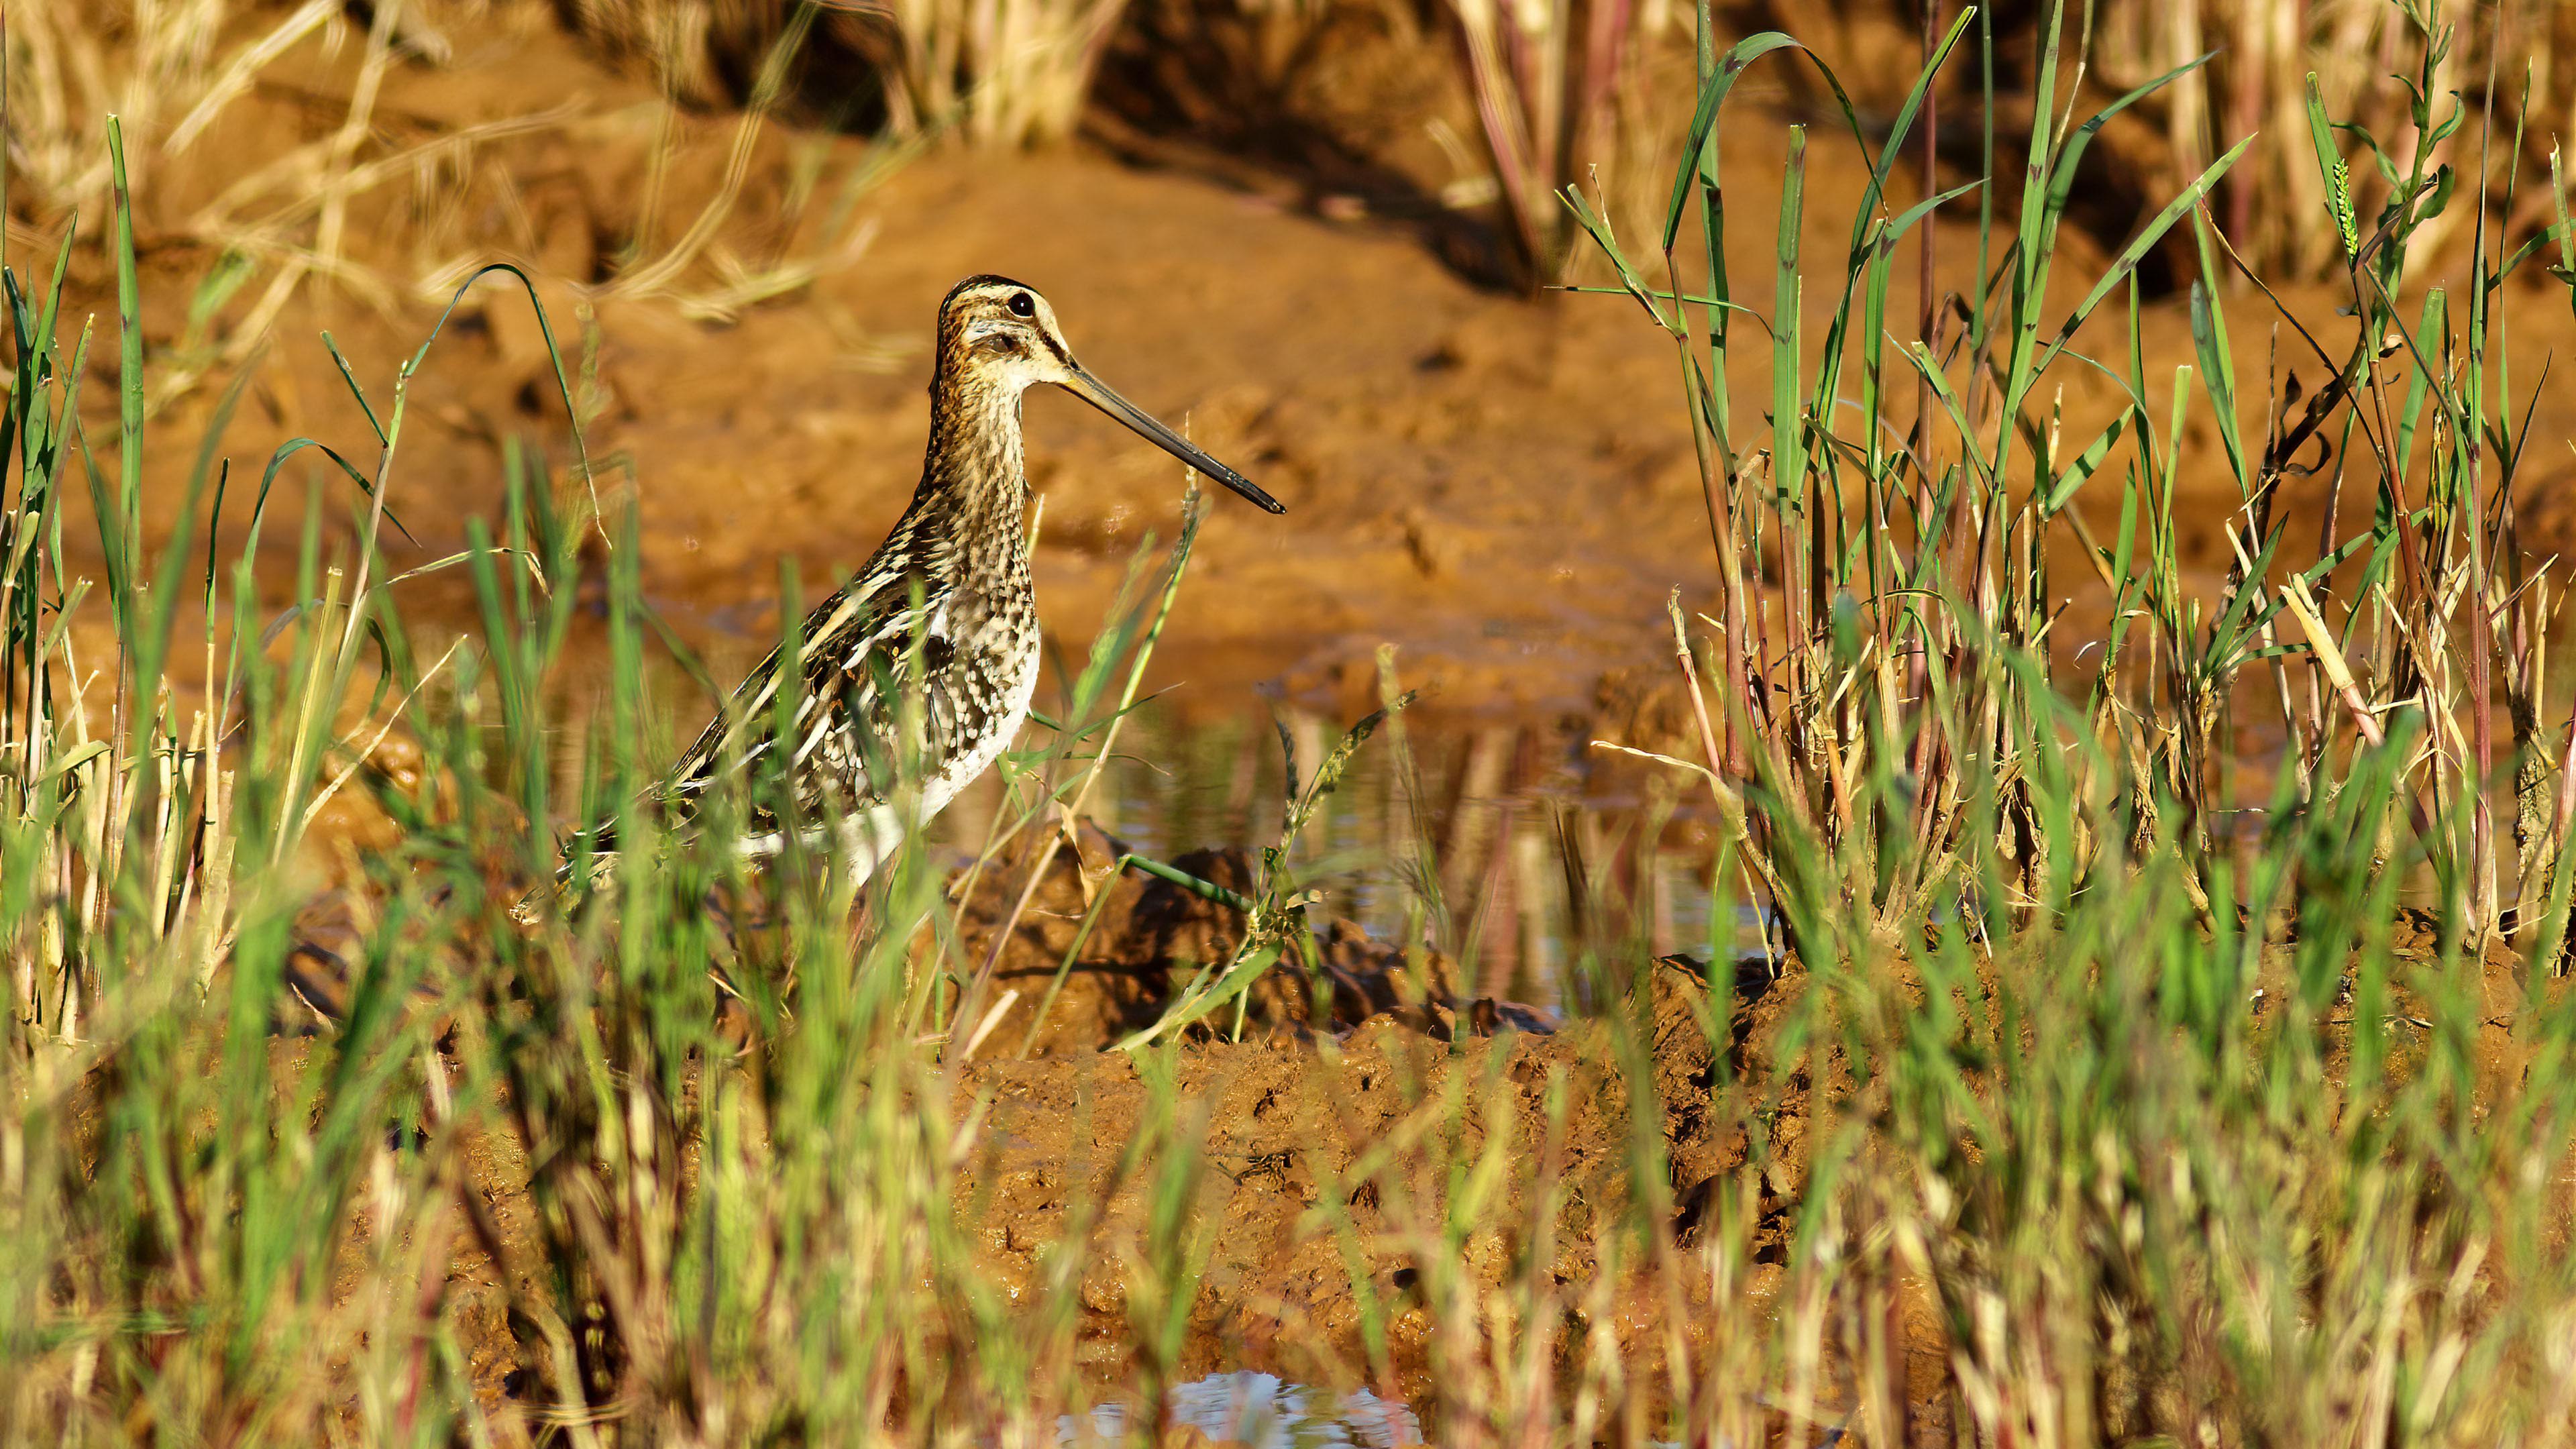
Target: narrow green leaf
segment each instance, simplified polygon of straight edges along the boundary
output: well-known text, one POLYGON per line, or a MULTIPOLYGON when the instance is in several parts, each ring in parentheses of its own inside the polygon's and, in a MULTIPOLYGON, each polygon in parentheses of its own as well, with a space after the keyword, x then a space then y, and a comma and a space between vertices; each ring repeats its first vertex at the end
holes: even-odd
POLYGON ((2075 307, 2047 349, 2052 354, 2064 346, 2111 290, 2127 278, 2168 231, 2199 202, 2243 155, 2256 136, 2248 135, 2210 166, 2166 206, 2116 255, 2111 266, 2075 307))
POLYGON ((2043 501, 2042 514, 2053 514, 2061 510, 2096 472, 2125 431, 2134 410, 2125 410, 2064 469, 2057 474, 2043 501))
MULTIPOLYGON (((1740 75, 1753 61, 1780 49, 1806 49, 1802 44, 1784 33, 1769 30, 1747 37, 1729 49, 1702 87, 1690 126, 1686 132, 1662 234, 1662 248, 1668 252, 1675 244, 1686 210, 1693 181, 1702 174, 1718 112, 1740 75)), ((1705 168, 1713 186, 1715 173, 1712 161, 1705 168)))

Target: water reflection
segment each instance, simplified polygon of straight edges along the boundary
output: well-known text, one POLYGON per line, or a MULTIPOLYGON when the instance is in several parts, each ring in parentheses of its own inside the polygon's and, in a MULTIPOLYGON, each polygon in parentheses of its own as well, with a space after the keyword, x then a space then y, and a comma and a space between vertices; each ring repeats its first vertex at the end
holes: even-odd
MULTIPOLYGON (((1560 1010, 1583 907, 1605 902, 1612 918, 1591 923, 1603 939, 1646 944, 1653 952, 1734 958, 1764 948, 1760 917, 1732 909, 1713 941, 1709 832, 1700 797, 1653 800, 1653 767, 1607 766, 1584 737, 1523 723, 1436 726, 1421 722, 1408 731, 1409 773, 1385 733, 1368 743, 1297 845, 1295 859, 1324 896, 1319 915, 1349 917, 1382 942, 1427 938, 1461 960, 1469 993, 1560 1010), (1594 902, 1578 902, 1571 863, 1580 867, 1594 902), (1427 902, 1436 895, 1449 919, 1426 924, 1427 902)), ((1180 722, 1149 709, 1132 719, 1091 808, 1100 826, 1161 860, 1201 847, 1275 844, 1286 787, 1280 732, 1292 739, 1302 779, 1339 737, 1339 727, 1311 714, 1180 722)))
MULTIPOLYGON (((1170 1423, 1195 1428, 1214 1443, 1247 1445, 1255 1449, 1404 1449, 1424 1443, 1418 1421, 1410 1409, 1360 1388, 1344 1394, 1286 1382, 1273 1375, 1238 1370, 1170 1388, 1165 1399, 1170 1423)), ((1087 1416, 1063 1415, 1059 1420, 1058 1445, 1090 1449, 1123 1443, 1132 1432, 1151 1431, 1151 1424, 1133 1424, 1128 1406, 1112 1402, 1095 1408, 1087 1416)))

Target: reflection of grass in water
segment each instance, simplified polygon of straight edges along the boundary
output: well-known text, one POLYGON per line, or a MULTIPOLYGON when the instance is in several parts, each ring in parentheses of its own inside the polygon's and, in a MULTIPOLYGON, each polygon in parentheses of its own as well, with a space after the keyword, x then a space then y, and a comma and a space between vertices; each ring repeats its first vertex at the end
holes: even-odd
MULTIPOLYGON (((1674 626, 1685 743, 1629 741, 1709 804, 1711 920, 1774 912, 1795 955, 1759 1002, 1651 957, 1653 909, 1596 832, 1470 835, 1407 789, 1340 801, 1299 851, 1387 848, 1404 938, 1477 953, 1482 880, 1559 878, 1562 1032, 1543 1042, 1401 1027, 1232 1048, 1189 1032, 1113 1060, 969 1064, 1010 1006, 959 944, 944 871, 907 852, 856 902, 828 861, 791 855, 757 883, 731 851, 656 835, 635 794, 661 768, 633 538, 513 476, 506 513, 462 556, 483 620, 458 649, 416 649, 375 548, 406 434, 412 371, 374 375, 335 474, 370 490, 367 530, 337 568, 311 508, 291 612, 264 630, 246 560, 141 546, 138 481, 148 430, 131 227, 119 209, 117 463, 90 473, 70 395, 90 370, 48 284, 16 284, 0 569, 0 933, 11 984, 0 1080, 0 1440, 107 1444, 210 1427, 251 1441, 1044 1444, 1099 1374, 1154 1405, 1217 1357, 1272 1359, 1321 1383, 1416 1387, 1444 1443, 2183 1442, 2559 1442, 2576 1392, 2576 1257, 2561 1179, 2576 1142, 2576 1003, 2555 979, 2575 862, 2568 781, 2538 695, 2548 613, 2517 540, 2510 481, 2526 415, 2492 358, 2494 246, 2462 289, 2401 316, 2389 299, 2440 181, 2355 224, 2347 359, 2253 438, 2222 317, 2199 310, 2199 369, 2171 381, 2127 375, 2112 419, 2061 419, 2045 375, 2098 341, 2046 301, 2080 124, 1996 170, 2023 205, 1985 255, 2004 283, 1922 350, 1883 345, 1901 215, 1871 212, 1841 266, 1797 252, 1799 131, 1770 291, 1697 268, 1678 233, 1726 219, 1715 172, 1678 175, 1662 273, 1621 272, 1696 380, 1751 347, 1777 364, 1767 407, 1689 382, 1726 597, 1674 626), (401 828, 365 871, 342 1014, 286 1041, 298 844, 332 791, 367 791, 401 828), (2242 495, 2239 572, 2188 592, 2176 563, 2174 445, 2205 398, 2242 495), (611 814, 629 845, 590 909, 520 932, 504 909, 552 860, 555 821, 611 814), (2079 677, 2059 674, 2047 566, 2096 558, 2123 607, 2079 677), (551 694, 572 615, 595 599, 607 617, 602 726, 567 740, 551 694), (2251 840, 2214 828, 2249 805, 2225 765, 2236 720, 2269 708, 2294 741, 2251 840), (2357 442, 2323 541, 2271 501, 2324 426, 2357 442), (201 719, 173 708, 159 662, 184 647, 226 683, 201 719), (70 578, 52 544, 86 487, 106 575, 70 578), (108 612, 121 657, 71 658, 63 614, 108 612), (2440 883, 2437 911, 2401 916, 2397 891, 2420 868, 2440 883), (758 892, 769 915, 736 931, 706 903, 758 892), (1019 1111, 1055 1113, 1043 1161, 1022 1153, 1019 1111), (1844 297, 1823 335, 1799 330, 1800 297, 1844 297), (597 579, 579 580, 586 530, 615 539, 597 579), (1277 1090, 1238 1105, 1225 1089, 1265 1063, 1277 1090), (418 743, 399 770, 372 748, 390 724, 418 743), (206 636, 173 632, 182 596, 207 606, 206 636), (1227 1240, 1256 1202, 1276 1240, 1227 1240)), ((980 870, 1063 827, 1178 583, 1177 557, 1154 554, 975 842, 980 870)), ((750 768, 709 805, 713 840, 750 804, 793 805, 750 768)), ((209 457, 184 523, 256 496, 209 457)), ((1765 37, 1708 64, 1704 134, 1765 37)), ((1399 777, 1440 759, 1398 720, 1373 747, 1399 777)), ((2125 299, 2115 271, 2073 317, 2116 334, 2125 299)), ((2311 140, 2326 175, 2352 138, 2321 105, 2311 140)), ((2186 205, 2160 213, 2124 257, 2202 220, 2186 205)), ((2230 265, 2217 231, 2196 233, 2210 290, 2230 265)))
MULTIPOLYGON (((1667 830, 1651 848, 1639 842, 1656 821, 1682 816, 1704 825, 1709 812, 1693 804, 1672 812, 1641 802, 1632 789, 1606 798, 1581 759, 1532 760, 1525 777, 1475 768, 1477 756, 1517 760, 1525 727, 1493 724, 1444 727, 1413 720, 1409 770, 1388 750, 1365 751, 1301 840, 1300 882, 1324 893, 1320 918, 1349 917, 1380 940, 1400 941, 1417 921, 1416 788, 1433 840, 1476 852, 1478 869, 1460 872, 1463 917, 1476 925, 1461 951, 1471 978, 1552 1008, 1561 1003, 1573 925, 1565 879, 1556 862, 1559 823, 1605 849, 1615 845, 1644 903, 1648 946, 1658 952, 1708 949, 1711 919, 1707 852, 1683 845, 1680 829, 1667 830)), ((1256 848, 1276 837, 1283 756, 1270 718, 1179 721, 1174 712, 1148 708, 1131 733, 1131 750, 1112 764, 1101 824, 1140 852, 1166 859, 1202 848, 1256 848)), ((1740 906, 1730 951, 1761 951, 1759 913, 1740 906)), ((1290 711, 1283 717, 1293 738, 1321 739, 1329 725, 1314 716, 1290 711)))

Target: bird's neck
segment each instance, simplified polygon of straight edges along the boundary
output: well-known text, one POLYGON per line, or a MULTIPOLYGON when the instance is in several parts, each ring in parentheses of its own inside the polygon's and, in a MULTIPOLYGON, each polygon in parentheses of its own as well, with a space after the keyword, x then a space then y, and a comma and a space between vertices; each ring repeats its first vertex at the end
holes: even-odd
POLYGON ((932 416, 922 481, 911 510, 917 524, 956 541, 969 568, 1005 567, 1024 552, 1024 509, 1027 491, 1024 473, 1020 389, 973 375, 971 368, 956 378, 944 365, 932 389, 932 416))

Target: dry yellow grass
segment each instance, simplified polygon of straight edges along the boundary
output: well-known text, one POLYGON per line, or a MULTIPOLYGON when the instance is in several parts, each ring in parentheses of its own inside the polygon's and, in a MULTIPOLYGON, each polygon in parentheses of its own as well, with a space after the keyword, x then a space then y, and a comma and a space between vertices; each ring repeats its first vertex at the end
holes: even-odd
MULTIPOLYGON (((341 131, 246 175, 184 229, 261 263, 255 320, 264 325, 305 281, 318 275, 380 300, 409 285, 369 275, 346 255, 349 198, 431 158, 388 154, 370 114, 389 66, 444 59, 449 35, 500 22, 572 25, 602 54, 651 72, 683 106, 764 109, 794 53, 829 52, 833 104, 909 137, 954 133, 980 145, 1016 147, 1060 141, 1075 130, 1127 0, 834 0, 803 10, 792 0, 396 0, 364 10, 331 0, 21 0, 9 12, 11 190, 19 215, 100 214, 105 180, 99 118, 112 111, 124 118, 138 184, 186 160, 213 123, 298 46, 360 48, 341 131)), ((2100 215, 2117 218, 2132 200, 2169 194, 2246 134, 2259 139, 2213 199, 2215 217, 2250 259, 2280 281, 2321 277, 2338 259, 2306 123, 2307 78, 2314 73, 2330 115, 2381 135, 2405 133, 2410 94, 2399 79, 2425 30, 2457 26, 2432 85, 2436 115, 2464 103, 2467 121, 2435 147, 2462 182, 2523 231, 2545 222, 2547 157, 2576 97, 2576 7, 2539 0, 2435 6, 2433 0, 2099 0, 2088 39, 2070 36, 2087 100, 2130 89, 2210 51, 2210 64, 2144 102, 2105 139, 2100 215), (2476 106, 2493 89, 2497 134, 2481 134, 2476 106)), ((1484 143, 1468 164, 1488 169, 1503 231, 1534 276, 1553 275, 1568 238, 1553 193, 1567 184, 1662 173, 1674 136, 1639 122, 1640 57, 1686 47, 1691 9, 1672 1, 1451 0, 1433 23, 1378 26, 1357 44, 1439 49, 1469 107, 1452 120, 1484 143)), ((1821 7, 1768 0, 1714 10, 1719 38, 1774 24, 1817 43, 1867 110, 1907 69, 1915 0, 1837 0, 1821 7)), ((1205 6, 1265 10, 1265 24, 1299 34, 1385 0, 1193 0, 1205 6)), ((2416 257, 2443 255, 2465 243, 2478 208, 2455 203, 2419 236, 2416 257)), ((2009 79, 2029 74, 2035 17, 2012 13, 1995 39, 2009 79)), ((1978 85, 1974 39, 1952 59, 1946 84, 1952 126, 1978 85)), ((2367 154, 2353 156, 2358 202, 2368 216, 2391 192, 2367 154)), ((438 162, 457 163, 482 137, 446 138, 438 162)), ((1355 63, 1338 49, 1313 64, 1355 63)))

